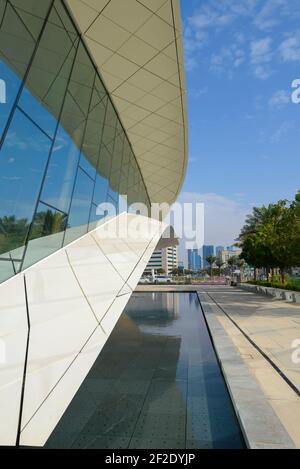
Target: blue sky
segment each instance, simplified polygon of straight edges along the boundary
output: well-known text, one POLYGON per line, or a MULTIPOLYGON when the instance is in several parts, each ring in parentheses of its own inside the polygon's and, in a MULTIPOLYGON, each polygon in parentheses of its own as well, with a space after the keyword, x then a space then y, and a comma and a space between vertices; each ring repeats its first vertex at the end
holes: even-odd
POLYGON ((300 165, 299 148, 300 126, 300 106, 291 102, 291 82, 300 77, 300 0, 181 0, 184 34, 189 120, 189 167, 180 199, 205 201, 206 210, 205 243, 230 245, 237 235, 246 215, 254 205, 268 204, 282 198, 292 199, 300 186, 300 165))

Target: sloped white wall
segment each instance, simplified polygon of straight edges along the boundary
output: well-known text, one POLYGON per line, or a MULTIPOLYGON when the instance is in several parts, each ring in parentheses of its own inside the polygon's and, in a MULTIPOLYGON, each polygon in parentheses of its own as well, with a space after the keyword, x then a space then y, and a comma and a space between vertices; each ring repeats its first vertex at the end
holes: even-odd
POLYGON ((157 221, 138 215, 123 214, 108 222, 14 277, 0 286, 0 339, 7 356, 0 365, 0 445, 16 445, 20 426, 20 445, 43 446, 72 399, 100 352, 113 329, 137 284, 165 226, 157 221))

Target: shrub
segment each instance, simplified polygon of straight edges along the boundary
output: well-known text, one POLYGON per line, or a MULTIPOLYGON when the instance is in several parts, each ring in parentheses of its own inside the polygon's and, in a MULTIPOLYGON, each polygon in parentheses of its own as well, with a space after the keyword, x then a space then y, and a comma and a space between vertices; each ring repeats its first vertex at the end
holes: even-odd
POLYGON ((283 284, 277 281, 248 281, 247 283, 255 285, 268 287, 277 288, 283 289, 291 291, 300 291, 300 283, 296 281, 291 279, 289 280, 283 284))

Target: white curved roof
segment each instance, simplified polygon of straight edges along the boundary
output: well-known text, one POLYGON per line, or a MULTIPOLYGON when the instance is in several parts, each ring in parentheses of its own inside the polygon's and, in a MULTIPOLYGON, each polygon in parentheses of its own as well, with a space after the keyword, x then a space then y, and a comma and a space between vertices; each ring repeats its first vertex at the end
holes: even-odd
POLYGON ((82 34, 107 88, 110 93, 133 148, 152 202, 174 202, 180 190, 185 174, 187 159, 187 123, 184 63, 179 0, 67 0, 70 11, 82 34))

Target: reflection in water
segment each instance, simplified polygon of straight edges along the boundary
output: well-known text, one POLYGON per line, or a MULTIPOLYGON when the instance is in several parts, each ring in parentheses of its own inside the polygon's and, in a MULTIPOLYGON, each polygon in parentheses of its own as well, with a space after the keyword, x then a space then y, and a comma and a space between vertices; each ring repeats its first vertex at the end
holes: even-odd
POLYGON ((240 431, 225 384, 218 365, 196 293, 140 293, 134 294, 99 357, 48 442, 46 447, 143 448, 239 448, 244 446, 240 431))
POLYGON ((150 328, 156 325, 163 328, 179 317, 179 296, 175 294, 162 295, 158 293, 153 292, 149 302, 149 293, 145 294, 141 293, 133 296, 134 300, 131 300, 127 306, 126 311, 127 316, 131 318, 140 326, 150 324, 150 328))

